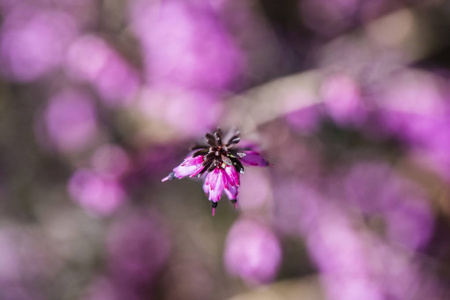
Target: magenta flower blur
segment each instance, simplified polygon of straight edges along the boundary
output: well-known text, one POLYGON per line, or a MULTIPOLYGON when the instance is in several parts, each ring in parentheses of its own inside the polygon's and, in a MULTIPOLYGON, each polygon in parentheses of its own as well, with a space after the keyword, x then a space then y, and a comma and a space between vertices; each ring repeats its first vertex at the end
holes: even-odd
POLYGON ((282 248, 279 240, 273 230, 265 225, 254 220, 244 218, 236 221, 228 233, 225 245, 224 256, 224 261, 227 272, 231 275, 239 277, 249 286, 256 286, 272 282, 276 278, 282 259, 282 248))
POLYGON ((238 131, 228 139, 225 144, 222 131, 219 129, 213 133, 207 133, 205 137, 208 145, 199 145, 192 148, 192 153, 186 157, 182 163, 178 166, 166 177, 161 180, 164 182, 176 178, 180 179, 187 176, 192 177, 198 176, 205 179, 203 187, 205 193, 208 194, 213 208, 212 213, 214 216, 217 205, 224 191, 236 208, 237 204, 238 189, 240 184, 240 174, 244 172, 244 165, 257 166, 267 166, 270 164, 259 153, 250 147, 242 148, 236 147, 240 140, 240 135, 238 131))

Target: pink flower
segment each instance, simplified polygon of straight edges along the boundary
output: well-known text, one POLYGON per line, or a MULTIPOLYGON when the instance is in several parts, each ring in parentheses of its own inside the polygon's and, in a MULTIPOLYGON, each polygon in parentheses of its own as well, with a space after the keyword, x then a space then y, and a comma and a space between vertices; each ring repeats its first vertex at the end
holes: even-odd
POLYGON ((168 84, 188 89, 205 89, 220 90, 229 88, 238 80, 245 69, 245 59, 238 46, 230 35, 226 27, 210 8, 208 1, 204 1, 206 6, 196 1, 156 1, 143 0, 139 1, 132 1, 130 19, 131 27, 143 47, 144 61, 144 72, 149 83, 160 85, 168 84))
POLYGON ((203 169, 203 164, 204 158, 203 156, 191 157, 193 156, 188 156, 185 160, 180 166, 175 168, 174 171, 175 177, 180 178, 187 176, 193 177, 199 174, 203 169))
POLYGON ((269 164, 259 153, 249 148, 239 148, 235 146, 240 140, 239 132, 230 137, 225 144, 223 141, 221 129, 219 129, 213 133, 206 134, 206 138, 207 146, 200 145, 193 148, 193 153, 186 157, 182 164, 175 168, 169 175, 162 179, 163 182, 176 178, 180 179, 187 176, 191 177, 204 175, 205 181, 203 187, 205 193, 209 195, 213 210, 213 216, 223 191, 231 201, 237 207, 238 188, 240 184, 240 174, 244 172, 243 164, 253 166, 268 166, 269 164))
POLYGON ((59 10, 53 9, 42 9, 36 10, 26 5, 18 6, 13 10, 2 18, 2 26, 0 34, 0 72, 3 76, 12 81, 21 82, 25 83, 34 81, 56 70, 64 60, 65 52, 71 41, 77 35, 78 29, 76 20, 71 16, 59 10))
POLYGON ((87 169, 80 169, 71 176, 68 185, 68 191, 74 202, 78 203, 82 208, 91 213, 98 216, 107 216, 112 214, 126 201, 126 193, 120 181, 116 178, 107 176, 107 175, 87 169))
POLYGON ((232 201, 234 201, 235 207, 236 205, 236 201, 238 193, 238 188, 240 184, 240 181, 239 174, 233 166, 231 166, 227 165, 224 169, 226 176, 227 181, 225 186, 224 187, 224 191, 228 198, 232 201))
POLYGON ((79 152, 91 145, 95 140, 99 133, 99 127, 97 117, 97 112, 92 98, 86 93, 74 90, 67 89, 51 97, 43 115, 47 132, 53 146, 58 150, 64 153, 74 153, 79 152))
POLYGON ((248 219, 239 219, 233 226, 228 234, 225 245, 224 261, 226 270, 230 274, 241 278, 248 286, 255 286, 271 282, 276 278, 282 259, 282 252, 280 242, 274 232, 268 227, 256 221, 248 219))
POLYGON ((209 200, 214 202, 218 202, 224 189, 225 185, 227 181, 226 175, 223 169, 221 168, 214 168, 214 170, 207 175, 207 179, 205 182, 209 195, 209 200))
POLYGON ((257 152, 252 150, 248 151, 244 151, 245 155, 246 156, 242 157, 241 162, 245 164, 245 165, 254 166, 267 166, 269 165, 267 161, 257 152))
POLYGON ((104 103, 112 107, 127 106, 133 99, 140 83, 137 71, 110 45, 102 38, 91 34, 82 36, 74 41, 69 47, 66 64, 67 70, 72 77, 79 80, 89 82, 99 95, 104 103))

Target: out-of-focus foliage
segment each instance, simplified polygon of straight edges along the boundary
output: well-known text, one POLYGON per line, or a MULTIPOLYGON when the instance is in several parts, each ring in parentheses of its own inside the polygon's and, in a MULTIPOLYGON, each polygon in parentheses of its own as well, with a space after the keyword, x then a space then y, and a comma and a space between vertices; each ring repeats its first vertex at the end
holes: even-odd
POLYGON ((450 299, 450 38, 450 2, 443 0, 288 0, 284 1, 254 0, 0 0, 0 299, 21 300, 261 299, 401 300, 420 299, 450 299), (215 216, 211 217, 210 206, 198 180, 184 180, 161 183, 161 179, 183 160, 189 147, 218 126, 225 130, 239 128, 243 144, 259 146, 272 165, 265 169, 247 167, 241 178, 237 211, 223 198, 215 216))

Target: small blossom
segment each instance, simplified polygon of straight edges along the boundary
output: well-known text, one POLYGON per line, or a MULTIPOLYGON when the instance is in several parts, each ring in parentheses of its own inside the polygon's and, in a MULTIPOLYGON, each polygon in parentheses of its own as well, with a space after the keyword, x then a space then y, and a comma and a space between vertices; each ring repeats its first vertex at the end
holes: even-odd
POLYGON ((257 166, 267 166, 270 164, 257 152, 250 148, 240 148, 236 147, 240 140, 239 132, 230 137, 225 144, 223 140, 223 135, 220 129, 212 133, 207 133, 205 137, 208 145, 200 145, 193 148, 193 152, 178 166, 169 175, 162 179, 163 182, 176 178, 180 179, 187 176, 191 177, 198 176, 202 176, 205 180, 203 187, 204 192, 209 196, 208 198, 212 205, 214 216, 217 205, 223 191, 237 208, 237 202, 238 190, 240 183, 240 174, 244 172, 244 165, 257 166))
POLYGON ((241 162, 247 165, 252 166, 268 166, 268 163, 258 152, 254 151, 246 151, 243 153, 247 154, 245 156, 241 158, 241 162))
POLYGON ((272 282, 276 278, 282 259, 282 253, 280 241, 272 229, 256 221, 244 218, 235 222, 229 232, 225 243, 224 258, 225 268, 229 274, 241 278, 248 286, 256 286, 272 282))
POLYGON ((193 177, 197 175, 202 171, 204 158, 201 156, 194 157, 190 156, 188 156, 181 165, 174 169, 174 176, 180 179, 186 176, 188 176, 193 177))
POLYGON ((218 202, 224 189, 227 179, 223 169, 219 167, 220 168, 213 168, 215 169, 206 176, 209 177, 208 184, 209 196, 209 200, 214 202, 218 202))

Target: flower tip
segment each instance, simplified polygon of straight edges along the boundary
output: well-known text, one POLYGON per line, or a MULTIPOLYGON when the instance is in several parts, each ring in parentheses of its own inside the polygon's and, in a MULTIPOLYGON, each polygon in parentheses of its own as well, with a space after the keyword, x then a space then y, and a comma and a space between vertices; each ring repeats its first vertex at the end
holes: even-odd
POLYGON ((213 201, 211 201, 212 209, 212 216, 216 215, 215 214, 215 210, 217 206, 218 203, 213 201))
POLYGON ((174 179, 175 177, 175 176, 174 172, 171 172, 168 176, 164 177, 161 181, 162 182, 170 181, 174 179))
POLYGON ((237 210, 238 206, 237 200, 231 200, 231 202, 234 206, 235 210, 236 208, 237 210))

